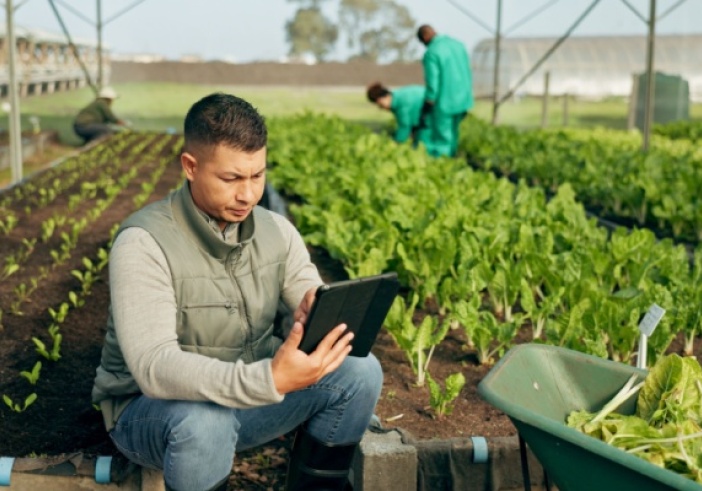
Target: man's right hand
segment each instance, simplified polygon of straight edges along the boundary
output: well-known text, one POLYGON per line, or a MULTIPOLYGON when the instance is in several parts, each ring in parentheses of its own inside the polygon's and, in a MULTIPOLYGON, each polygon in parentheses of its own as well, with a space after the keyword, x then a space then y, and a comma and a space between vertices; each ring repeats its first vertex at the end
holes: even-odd
POLYGON ((352 348, 350 343, 353 338, 353 332, 345 334, 346 328, 345 324, 338 325, 328 333, 313 352, 308 355, 299 348, 303 333, 303 325, 299 322, 295 322, 287 338, 276 353, 272 361, 273 380, 280 395, 307 387, 317 382, 326 375, 337 369, 348 355, 352 348))

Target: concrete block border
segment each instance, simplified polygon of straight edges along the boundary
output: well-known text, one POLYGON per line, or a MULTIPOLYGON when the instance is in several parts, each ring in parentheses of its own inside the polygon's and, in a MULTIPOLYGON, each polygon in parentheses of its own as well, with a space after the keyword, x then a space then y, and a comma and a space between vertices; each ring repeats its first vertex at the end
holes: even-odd
POLYGON ((352 481, 354 485, 354 491, 407 490, 417 490, 418 453, 416 447, 403 441, 402 433, 397 432, 379 433, 368 431, 364 436, 354 461, 352 481))
MULTIPOLYGON (((518 440, 517 436, 486 439, 488 452, 486 461, 474 462, 474 458, 482 451, 481 444, 470 438, 457 438, 445 440, 415 440, 401 429, 366 432, 355 459, 351 476, 355 491, 432 491, 437 490, 470 491, 512 491, 524 488, 518 440)), ((119 457, 112 457, 108 483, 101 484, 96 481, 97 459, 84 457, 81 453, 49 458, 16 458, 8 478, 9 486, 0 485, 0 490, 29 491, 44 489, 55 491, 165 491, 162 473, 138 467, 119 457)), ((529 451, 528 456, 532 489, 543 489, 543 472, 536 458, 529 451)))
MULTIPOLYGON (((443 490, 466 491, 510 491, 525 488, 523 478, 518 437, 476 438, 456 438, 444 440, 417 440, 399 429, 382 433, 367 432, 361 445, 354 469, 372 470, 360 478, 354 478, 355 490, 370 491, 383 491, 389 489, 400 491, 424 491, 443 490)), ((541 465, 532 453, 527 450, 527 458, 532 489, 540 489, 544 484, 544 475, 541 465)))

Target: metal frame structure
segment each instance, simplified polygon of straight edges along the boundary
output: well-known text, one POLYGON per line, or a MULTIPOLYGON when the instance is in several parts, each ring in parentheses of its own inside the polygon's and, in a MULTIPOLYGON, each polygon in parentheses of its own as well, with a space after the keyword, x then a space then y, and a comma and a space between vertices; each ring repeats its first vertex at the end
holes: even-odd
MULTIPOLYGON (((15 36, 14 15, 15 10, 28 0, 22 0, 14 6, 12 0, 5 0, 6 16, 6 36, 0 36, 3 45, 1 53, 6 53, 7 73, 0 72, 0 88, 3 82, 10 100, 9 116, 10 120, 9 128, 11 183, 16 184, 22 179, 23 169, 21 152, 20 95, 27 95, 31 93, 41 93, 45 87, 48 92, 63 88, 81 87, 87 83, 96 94, 106 79, 105 71, 108 61, 105 57, 102 36, 103 27, 146 0, 137 0, 105 21, 102 17, 102 0, 96 0, 97 19, 95 25, 97 32, 97 42, 80 41, 76 43, 72 38, 55 3, 62 0, 48 0, 51 7, 65 35, 65 39, 36 30, 23 30, 15 36), (18 81, 18 51, 20 62, 23 66, 22 81, 18 81), (76 65, 80 67, 83 76, 76 76, 76 65), (92 83, 94 76, 98 84, 92 83), (69 49, 73 57, 67 55, 69 49)), ((69 4, 63 3, 65 7, 79 17, 90 22, 81 12, 76 10, 69 4)))
MULTIPOLYGON (((647 35, 635 36, 572 36, 522 84, 510 96, 543 95, 543 80, 545 73, 550 73, 550 95, 569 95, 587 98, 600 98, 610 96, 627 96, 631 93, 632 75, 646 72, 647 35)), ((693 99, 702 101, 702 34, 694 35, 657 35, 655 49, 656 71, 681 75, 690 82, 693 99)), ((500 76, 498 86, 500 95, 508 94, 510 90, 556 40, 556 38, 511 38, 501 40, 500 76)), ((475 45, 472 58, 475 94, 482 98, 492 97, 494 90, 493 78, 495 39, 487 38, 475 45)))
MULTIPOLYGON (((555 41, 534 64, 505 94, 500 97, 501 60, 502 46, 505 41, 501 32, 502 14, 502 0, 497 0, 497 11, 496 28, 494 32, 468 10, 458 4, 453 0, 446 0, 482 27, 491 32, 494 36, 493 50, 494 62, 492 95, 493 99, 493 124, 497 123, 499 106, 511 97, 560 47, 571 35, 577 27, 590 13, 601 0, 594 0, 560 38, 555 41)), ((643 133, 643 150, 647 150, 649 145, 651 126, 653 115, 654 74, 656 69, 655 61, 656 45, 656 23, 671 13, 687 1, 679 0, 662 13, 657 14, 656 0, 649 0, 649 12, 647 18, 642 14, 627 0, 621 0, 635 15, 647 25, 646 62, 646 78, 645 121, 643 133)), ((551 1, 516 24, 520 25, 537 14, 543 11, 556 1, 551 1)))

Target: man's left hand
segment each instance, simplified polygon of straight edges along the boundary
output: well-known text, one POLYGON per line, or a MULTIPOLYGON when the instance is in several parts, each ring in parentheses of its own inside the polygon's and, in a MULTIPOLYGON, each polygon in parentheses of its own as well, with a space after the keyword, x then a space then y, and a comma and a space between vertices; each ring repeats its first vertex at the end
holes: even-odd
POLYGON ((290 333, 273 358, 272 363, 273 380, 279 394, 284 394, 307 387, 317 382, 326 375, 337 369, 341 365, 352 349, 351 342, 354 336, 353 332, 346 333, 347 328, 345 324, 338 325, 327 334, 312 353, 308 354, 299 349, 304 329, 300 322, 296 320, 290 333))

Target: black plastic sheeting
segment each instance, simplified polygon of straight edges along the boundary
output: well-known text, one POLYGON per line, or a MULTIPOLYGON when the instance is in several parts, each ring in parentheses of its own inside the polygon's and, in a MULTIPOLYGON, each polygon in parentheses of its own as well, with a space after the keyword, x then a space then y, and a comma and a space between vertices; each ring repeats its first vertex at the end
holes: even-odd
MULTIPOLYGON (((471 438, 454 438, 445 440, 415 441, 411 439, 407 442, 415 446, 418 458, 417 491, 501 491, 525 489, 522 472, 518 438, 514 437, 499 437, 487 439, 489 452, 487 463, 473 463, 473 444, 471 438)), ((538 489, 543 489, 544 481, 543 469, 532 453, 528 452, 531 485, 538 489)))

